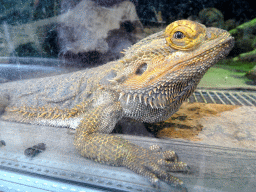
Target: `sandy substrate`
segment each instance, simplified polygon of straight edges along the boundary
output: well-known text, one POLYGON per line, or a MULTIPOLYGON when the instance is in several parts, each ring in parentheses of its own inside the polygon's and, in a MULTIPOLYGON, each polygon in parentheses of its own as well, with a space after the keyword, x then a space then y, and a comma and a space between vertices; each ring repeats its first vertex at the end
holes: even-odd
POLYGON ((161 129, 156 136, 160 137, 179 138, 212 145, 216 145, 235 148, 243 148, 252 149, 256 150, 256 107, 240 106, 226 105, 214 104, 192 103, 184 103, 178 112, 175 114, 168 120, 164 123, 157 124, 161 127, 161 129))

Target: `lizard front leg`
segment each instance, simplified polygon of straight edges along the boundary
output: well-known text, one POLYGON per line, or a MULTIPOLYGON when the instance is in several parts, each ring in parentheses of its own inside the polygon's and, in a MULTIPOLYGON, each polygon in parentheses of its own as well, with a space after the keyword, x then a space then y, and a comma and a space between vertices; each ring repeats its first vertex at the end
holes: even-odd
POLYGON ((122 116, 122 110, 120 104, 116 103, 117 104, 101 105, 99 106, 86 115, 81 122, 77 130, 74 143, 81 155, 87 158, 92 159, 98 162, 116 166, 124 166, 143 176, 147 177, 153 184, 158 184, 159 179, 171 184, 181 185, 182 181, 170 174, 169 171, 186 171, 188 168, 186 164, 181 162, 178 162, 175 154, 170 151, 160 152, 156 150, 145 149, 130 142, 120 137, 108 134, 113 130, 115 125, 122 116))

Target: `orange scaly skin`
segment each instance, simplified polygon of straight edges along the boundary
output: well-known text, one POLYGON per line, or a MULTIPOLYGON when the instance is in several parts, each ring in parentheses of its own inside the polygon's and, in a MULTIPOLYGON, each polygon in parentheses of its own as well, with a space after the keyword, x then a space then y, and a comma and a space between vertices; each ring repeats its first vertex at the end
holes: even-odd
POLYGON ((149 149, 142 148, 119 137, 110 134, 119 120, 126 117, 145 122, 159 122, 167 119, 177 111, 183 101, 187 99, 195 89, 200 80, 207 70, 219 60, 226 56, 233 46, 234 40, 227 31, 215 28, 207 28, 203 25, 192 21, 182 20, 171 23, 164 31, 152 35, 138 42, 126 51, 123 58, 96 68, 51 77, 20 81, 0 84, 0 119, 4 120, 61 127, 77 128, 74 144, 81 154, 85 157, 99 162, 117 166, 124 166, 148 178, 154 185, 160 180, 177 185, 181 185, 182 181, 175 177, 171 176, 170 171, 186 171, 188 168, 186 164, 178 161, 174 152, 168 151, 162 152, 153 148, 149 149))

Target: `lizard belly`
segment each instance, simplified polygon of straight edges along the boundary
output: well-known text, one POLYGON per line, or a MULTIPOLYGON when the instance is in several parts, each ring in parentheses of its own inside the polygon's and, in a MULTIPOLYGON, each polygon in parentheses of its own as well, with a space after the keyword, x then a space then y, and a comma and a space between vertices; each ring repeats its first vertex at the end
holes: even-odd
POLYGON ((11 121, 16 122, 27 123, 37 125, 49 126, 58 127, 62 127, 76 129, 82 119, 83 118, 79 116, 77 117, 63 118, 65 119, 59 118, 54 118, 56 119, 48 118, 29 117, 28 117, 18 113, 12 113, 8 111, 6 112, 0 116, 0 120, 11 121))
POLYGON ((140 121, 150 123, 154 123, 166 120, 178 110, 181 104, 176 104, 175 107, 171 105, 170 106, 166 106, 162 108, 152 108, 152 107, 147 105, 147 106, 142 103, 137 103, 135 102, 128 105, 125 103, 120 102, 124 105, 123 106, 124 116, 127 117, 140 121))
POLYGON ((71 118, 67 119, 39 119, 35 121, 35 124, 50 126, 57 127, 65 127, 75 129, 77 128, 79 124, 82 119, 83 118, 71 118))

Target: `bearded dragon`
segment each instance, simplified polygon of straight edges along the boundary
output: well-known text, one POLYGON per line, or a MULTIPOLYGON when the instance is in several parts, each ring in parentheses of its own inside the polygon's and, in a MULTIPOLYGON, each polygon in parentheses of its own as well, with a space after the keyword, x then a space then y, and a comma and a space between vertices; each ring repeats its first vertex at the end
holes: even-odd
POLYGON ((234 44, 234 40, 227 31, 216 28, 208 28, 197 22, 186 20, 178 20, 167 26, 165 30, 149 36, 135 44, 123 53, 125 57, 98 67, 56 76, 5 83, 0 84, 0 106, 1 120, 60 127, 68 127, 76 129, 74 145, 82 156, 98 162, 116 166, 124 166, 143 176, 147 177, 153 184, 157 184, 160 180, 171 184, 182 185, 182 181, 171 175, 169 171, 185 171, 189 168, 186 163, 178 162, 176 154, 172 151, 161 151, 156 147, 145 149, 111 133, 118 121, 124 118, 131 118, 138 121, 152 123, 166 120, 179 109, 180 105, 188 98, 195 89, 200 80, 208 69, 229 53, 234 44))

